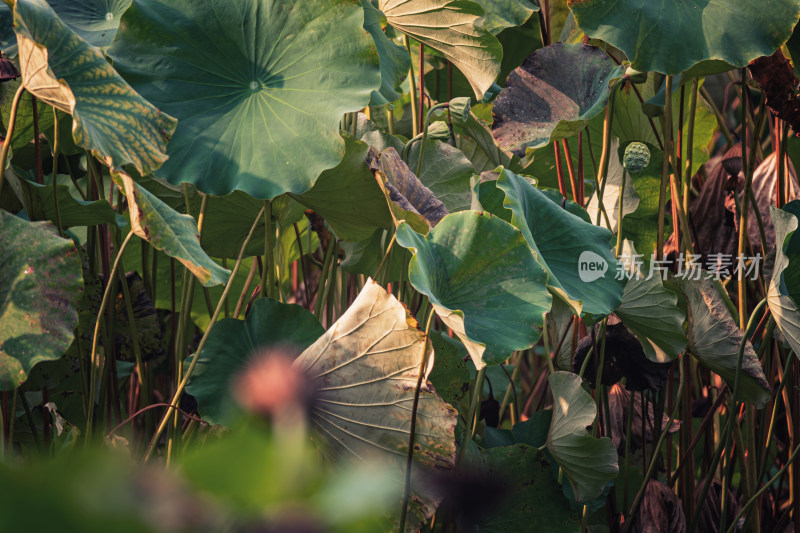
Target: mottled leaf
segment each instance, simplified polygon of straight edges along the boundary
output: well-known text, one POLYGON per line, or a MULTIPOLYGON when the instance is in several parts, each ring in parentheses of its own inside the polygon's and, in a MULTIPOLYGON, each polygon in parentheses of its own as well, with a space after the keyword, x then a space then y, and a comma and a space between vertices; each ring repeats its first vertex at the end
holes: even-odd
POLYGON ((60 19, 44 0, 21 0, 16 2, 15 20, 23 85, 37 98, 73 116, 73 136, 77 144, 89 150, 111 167, 133 164, 143 175, 157 168, 166 160, 166 145, 176 125, 175 119, 163 113, 134 91, 109 64, 101 52, 79 37, 60 19))
POLYGON ((510 74, 505 87, 494 103, 492 133, 500 146, 522 157, 527 147, 534 149, 547 145, 550 140, 563 139, 581 131, 591 119, 603 110, 611 91, 610 82, 624 73, 623 67, 617 65, 599 48, 582 44, 554 43, 535 52, 524 61, 522 65, 510 74))
POLYGON ((49 222, 28 222, 6 212, 0 210, 0 312, 0 390, 13 390, 25 381, 32 368, 39 362, 59 359, 73 341, 73 330, 79 321, 76 306, 83 286, 80 257, 77 249, 71 240, 60 238, 49 222))

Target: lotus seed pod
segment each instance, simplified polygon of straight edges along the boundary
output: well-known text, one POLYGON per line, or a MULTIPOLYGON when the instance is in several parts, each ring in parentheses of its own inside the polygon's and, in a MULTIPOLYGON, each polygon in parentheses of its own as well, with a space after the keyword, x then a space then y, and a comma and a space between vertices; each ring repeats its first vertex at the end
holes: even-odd
POLYGON ((465 122, 469 117, 471 105, 471 99, 468 97, 460 97, 452 99, 449 103, 449 108, 451 116, 461 122, 465 122))
POLYGON ((623 167, 630 172, 638 172, 644 169, 649 164, 651 155, 648 147, 643 142, 633 142, 626 147, 623 158, 623 167))

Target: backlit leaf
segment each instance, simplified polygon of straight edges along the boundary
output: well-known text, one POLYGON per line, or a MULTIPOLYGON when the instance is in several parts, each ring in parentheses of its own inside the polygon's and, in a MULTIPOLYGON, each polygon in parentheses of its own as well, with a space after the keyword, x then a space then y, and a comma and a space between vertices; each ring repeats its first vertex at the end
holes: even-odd
POLYGON ((166 145, 176 125, 175 119, 163 113, 135 92, 109 64, 101 52, 79 37, 60 19, 44 0, 21 0, 15 3, 15 25, 19 46, 19 57, 24 87, 38 98, 74 117, 73 136, 77 144, 91 151, 109 166, 114 167, 132 163, 143 175, 157 168, 166 160, 166 145))

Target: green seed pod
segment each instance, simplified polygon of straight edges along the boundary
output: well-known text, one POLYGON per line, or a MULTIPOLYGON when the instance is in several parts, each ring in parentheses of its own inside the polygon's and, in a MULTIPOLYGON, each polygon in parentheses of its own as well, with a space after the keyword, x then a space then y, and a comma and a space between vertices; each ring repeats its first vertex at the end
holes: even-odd
POLYGON ((452 99, 449 103, 449 107, 451 116, 461 122, 465 122, 469 117, 471 105, 471 99, 468 97, 460 97, 452 99))
POLYGON ((649 148, 643 142, 633 142, 626 147, 623 158, 623 167, 629 172, 639 172, 649 165, 651 156, 649 148))

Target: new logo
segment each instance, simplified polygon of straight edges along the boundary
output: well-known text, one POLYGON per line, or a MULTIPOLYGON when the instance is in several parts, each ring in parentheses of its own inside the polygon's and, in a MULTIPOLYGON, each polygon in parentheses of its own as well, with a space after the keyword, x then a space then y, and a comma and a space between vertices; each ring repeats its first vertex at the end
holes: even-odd
POLYGON ((579 277, 584 282, 591 282, 603 277, 604 277, 608 269, 608 264, 606 260, 595 252, 589 251, 583 251, 579 257, 578 268, 579 277))

